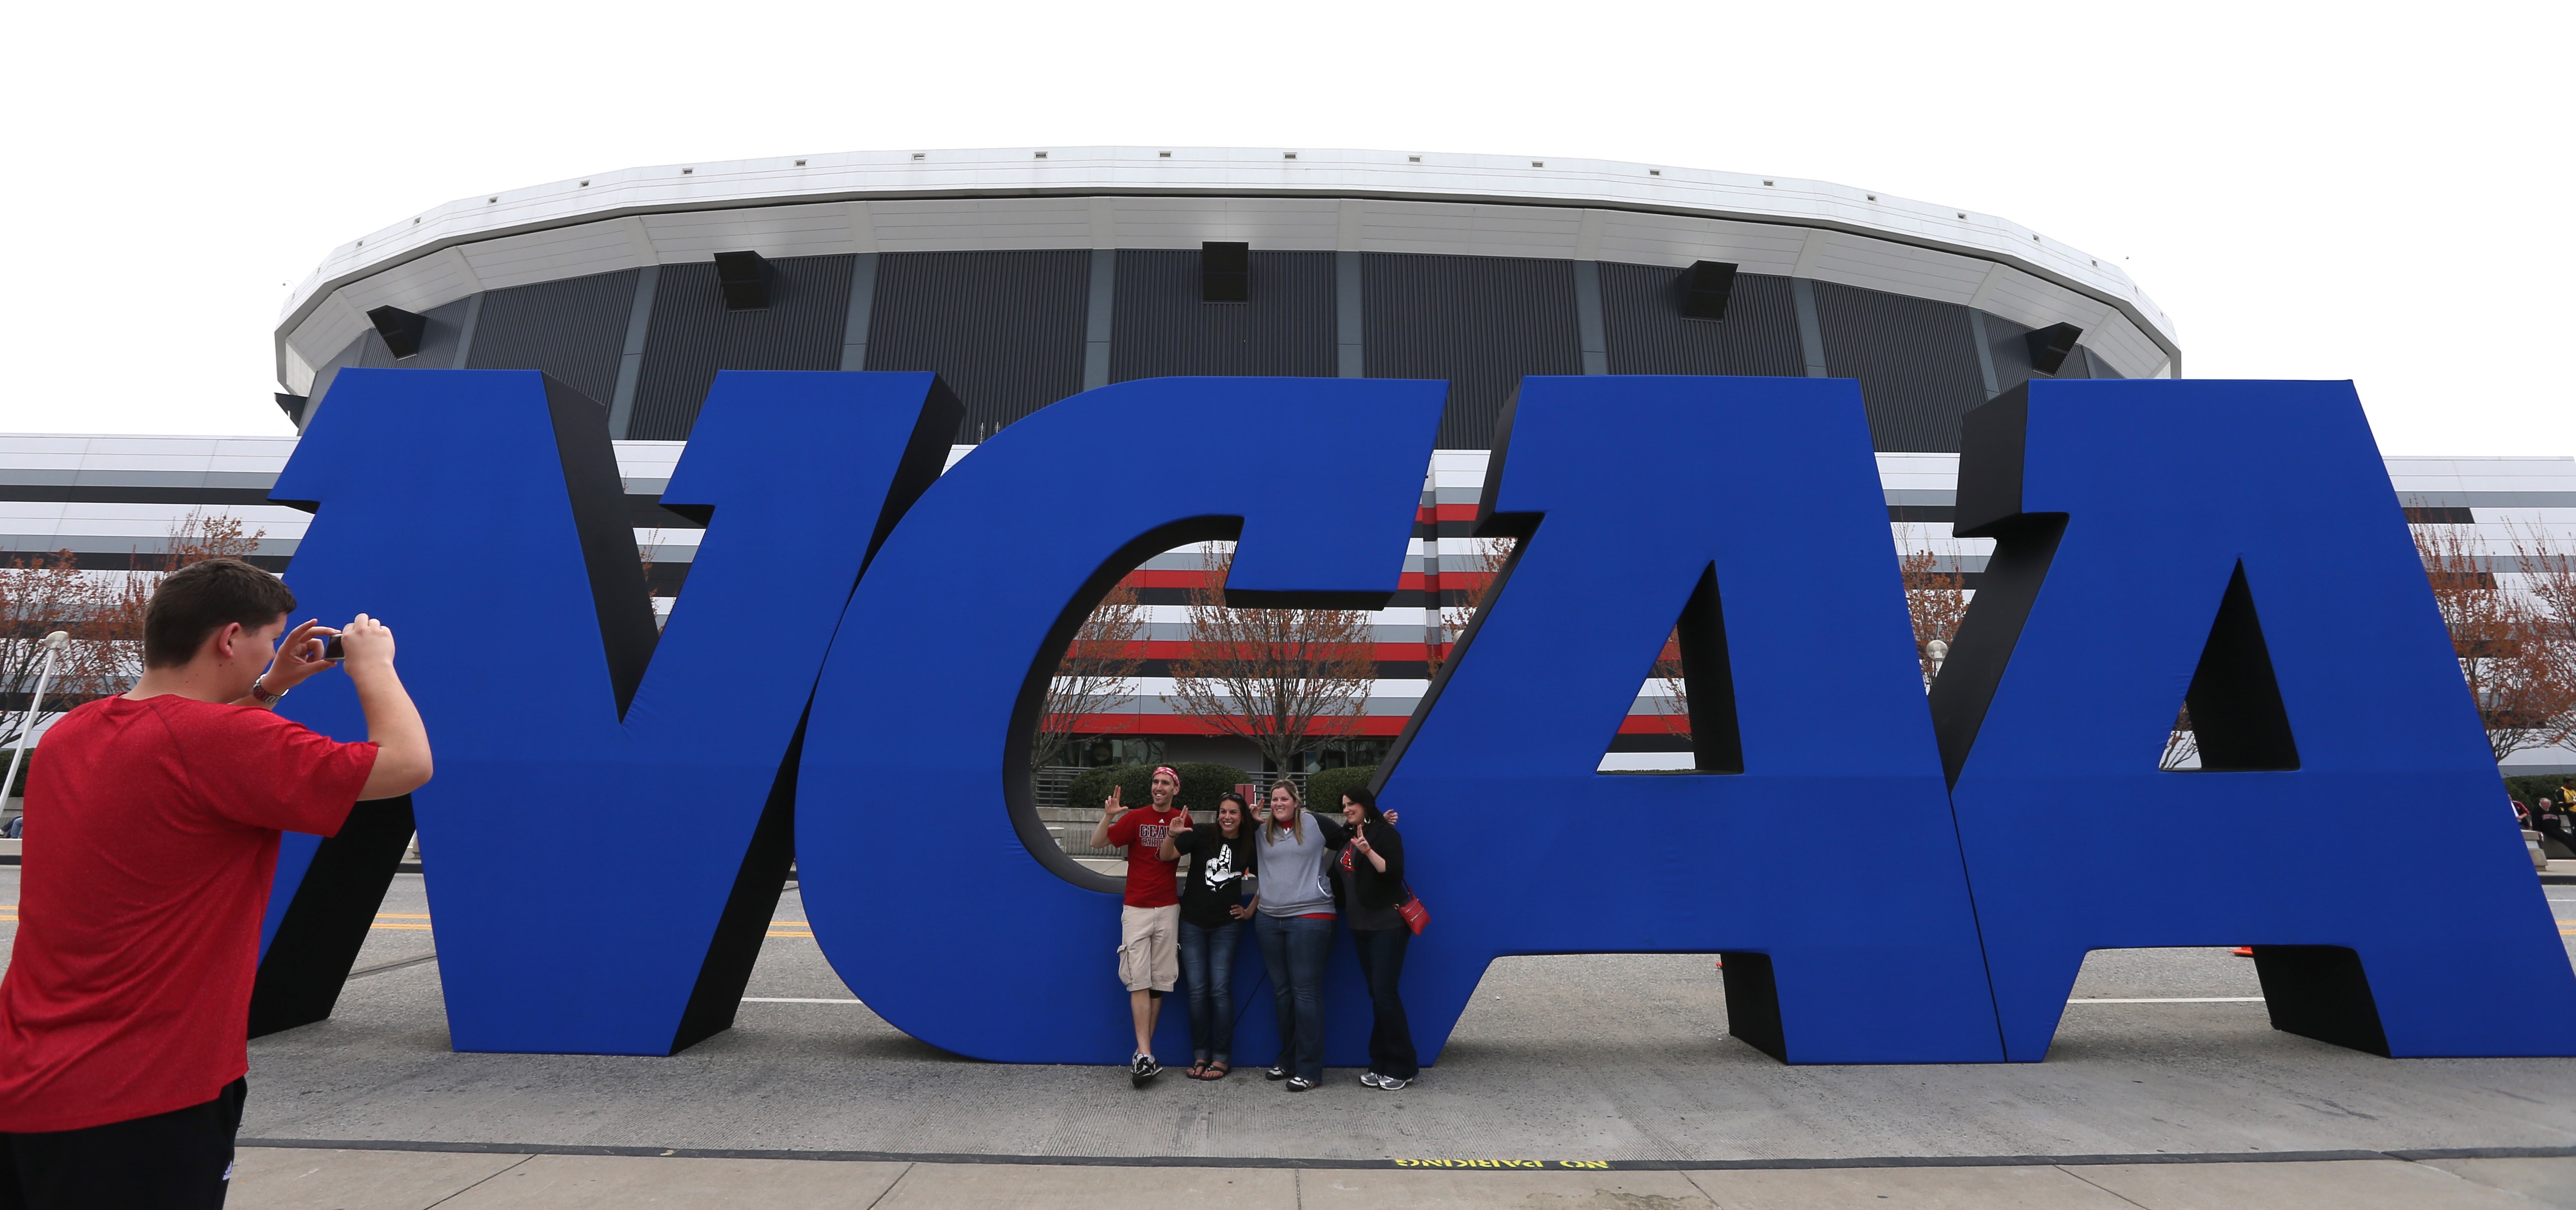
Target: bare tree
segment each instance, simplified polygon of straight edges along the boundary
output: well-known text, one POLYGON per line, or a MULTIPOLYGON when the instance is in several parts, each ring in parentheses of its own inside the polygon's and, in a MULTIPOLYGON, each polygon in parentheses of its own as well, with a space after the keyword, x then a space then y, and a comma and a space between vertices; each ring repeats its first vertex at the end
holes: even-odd
POLYGON ((71 550, 15 559, 0 569, 0 747, 7 747, 71 708, 109 692, 123 691, 125 684, 110 686, 104 672, 114 667, 97 635, 104 596, 100 581, 81 571, 71 550), (75 641, 58 653, 40 710, 31 715, 28 708, 46 668, 42 637, 58 629, 72 634, 75 641))
POLYGON ((1123 579, 1086 618, 1052 676, 1032 744, 1031 769, 1042 768, 1059 762, 1079 737, 1095 729, 1097 716, 1122 708, 1134 700, 1147 631, 1147 613, 1133 584, 1123 579))
POLYGON ((2197 737, 2186 706, 2180 710, 2170 731, 2159 765, 2160 770, 2173 771, 2194 767, 2198 754, 2197 737))
POLYGON ((2552 746, 2566 739, 2576 722, 2576 690, 2554 648, 2551 618, 2538 600, 2506 589, 2483 564, 2470 531, 2457 527, 2418 526, 2412 532, 2461 669, 2478 707, 2494 758, 2500 762, 2515 751, 2552 746))
POLYGON ((1692 733, 1689 710, 1689 695, 1677 626, 1668 636, 1653 666, 1652 678, 1665 689, 1664 696, 1658 700, 1658 716, 1667 734, 1688 736, 1692 733))
POLYGON ((240 518, 196 510, 171 524, 164 550, 157 555, 134 554, 130 570, 83 571, 72 551, 12 559, 0 569, 0 747, 10 746, 81 703, 128 690, 143 672, 143 625, 148 602, 163 575, 212 557, 245 557, 256 551, 265 530, 246 530, 240 518), (60 629, 72 640, 58 655, 39 712, 27 709, 45 669, 42 636, 60 629))
POLYGON ((1202 582, 1191 590, 1191 656, 1174 667, 1173 705, 1183 714, 1201 721, 1217 732, 1249 740, 1276 771, 1296 772, 1299 758, 1337 736, 1355 733, 1374 679, 1374 625, 1371 613, 1356 610, 1230 608, 1222 590, 1233 555, 1210 549, 1202 582))
POLYGON ((1485 604, 1517 545, 1517 538, 1469 539, 1461 571, 1454 573, 1443 571, 1444 582, 1452 574, 1463 580, 1469 595, 1465 602, 1454 606, 1434 601, 1442 637, 1438 642, 1426 644, 1426 657, 1430 672, 1436 675, 1485 604))
POLYGON ((222 557, 246 559, 255 554, 265 535, 265 529, 245 531, 245 524, 240 517, 197 509, 172 523, 168 531, 165 550, 157 569, 164 574, 206 559, 222 557))
POLYGON ((134 571, 108 580, 100 586, 96 622, 89 637, 102 645, 92 652, 100 677, 115 684, 119 693, 143 674, 143 623, 148 603, 162 577, 183 567, 215 557, 248 558, 256 552, 265 535, 265 529, 247 530, 241 518, 197 509, 170 524, 163 554, 154 559, 137 553, 134 571))
MULTIPOLYGON (((1926 686, 1938 673, 1938 663, 1930 648, 1935 641, 1947 645, 1953 642, 1970 600, 1962 572, 1944 568, 1942 556, 1928 548, 1905 549, 1900 557, 1900 568, 1919 661, 1926 686)), ((1912 534, 1910 530, 1899 537, 1911 547, 1912 534)))
POLYGON ((643 530, 638 538, 637 551, 648 608, 652 609, 657 631, 665 626, 667 619, 652 583, 655 550, 664 542, 664 531, 659 527, 643 530))
MULTIPOLYGON (((2528 605, 2526 641, 2534 644, 2533 657, 2548 664, 2559 684, 2576 688, 2576 555, 2536 524, 2529 527, 2515 525, 2513 538, 2517 564, 2528 605)), ((2576 709, 2560 719, 2541 746, 2564 744, 2576 738, 2576 709)))

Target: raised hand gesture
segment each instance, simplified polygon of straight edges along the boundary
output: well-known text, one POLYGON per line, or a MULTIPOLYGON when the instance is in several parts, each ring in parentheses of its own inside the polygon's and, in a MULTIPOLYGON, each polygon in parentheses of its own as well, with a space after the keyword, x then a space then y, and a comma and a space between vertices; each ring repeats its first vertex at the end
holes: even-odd
POLYGON ((1183 808, 1169 824, 1170 830, 1175 833, 1185 833, 1193 830, 1195 826, 1193 817, 1189 811, 1183 808))
POLYGON ((1112 794, 1108 799, 1104 800, 1103 809, 1104 818, 1114 819, 1125 810, 1122 800, 1123 788, 1113 783, 1112 794))

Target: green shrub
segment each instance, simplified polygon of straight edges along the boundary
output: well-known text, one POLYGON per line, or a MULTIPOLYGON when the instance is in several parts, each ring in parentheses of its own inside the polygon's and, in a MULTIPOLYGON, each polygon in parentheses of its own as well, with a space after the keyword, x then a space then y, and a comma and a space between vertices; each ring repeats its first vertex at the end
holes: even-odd
POLYGON ((1376 774, 1377 766, 1369 765, 1322 770, 1309 775, 1307 782, 1308 804, 1312 810, 1338 815, 1341 810, 1340 797, 1349 788, 1366 786, 1376 774))
MULTIPOLYGON (((1154 765, 1135 764, 1091 769, 1075 777, 1067 789, 1067 806, 1085 811, 1095 810, 1110 794, 1113 784, 1122 790, 1122 802, 1131 808, 1151 804, 1150 786, 1154 765)), ((1254 780, 1250 773, 1232 766, 1203 762, 1185 762, 1172 765, 1182 782, 1175 804, 1210 818, 1220 797, 1237 786, 1254 780)))

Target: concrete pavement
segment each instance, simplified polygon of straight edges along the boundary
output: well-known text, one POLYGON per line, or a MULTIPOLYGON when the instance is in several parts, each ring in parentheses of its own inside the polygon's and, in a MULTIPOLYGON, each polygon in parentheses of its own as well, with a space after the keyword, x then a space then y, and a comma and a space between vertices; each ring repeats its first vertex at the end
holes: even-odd
MULTIPOLYGON (((431 920, 420 877, 399 877, 333 1020, 255 1041, 236 1206, 967 1205, 1153 1205, 1226 1200, 1311 1207, 1371 1200, 1441 1206, 2576 1205, 2576 1060, 2384 1060, 2270 1030, 2250 963, 2215 949, 2098 952, 2086 965, 2049 1061, 2036 1065, 1788 1068, 1726 1036, 1722 976, 1705 955, 1524 957, 1493 966, 1439 1066, 1401 1094, 1366 1091, 1338 1068, 1316 1092, 1290 1095, 1249 1069, 1214 1085, 1171 1078, 1136 1092, 1117 1069, 975 1063, 911 1041, 858 1004, 820 956, 793 890, 782 900, 735 1029, 670 1058, 456 1054, 448 1049, 431 920), (1542 1167, 1397 1167, 1418 1161, 1542 1167)), ((2564 934, 2576 934, 2576 892, 2547 888, 2564 934)), ((0 868, 0 896, 14 904, 16 870, 0 868)))
MULTIPOLYGON (((857 1003, 795 924, 773 926, 735 1028, 672 1058, 452 1054, 447 1041, 419 878, 398 878, 377 931, 333 1020, 255 1041, 245 1138, 888 1154, 1314 1160, 1458 1157, 1676 1161, 2259 1154, 2576 1146, 2576 1060, 2386 1060, 2270 1030, 2250 963, 2218 949, 2101 952, 2088 961, 2052 1056, 2043 1064, 1891 1067, 1786 1067, 1725 1035, 1722 976, 1705 956, 1582 956, 1502 960, 1488 973, 1440 1065, 1403 1093, 1370 1092, 1338 1068, 1315 1093, 1288 1095, 1249 1068, 1213 1085, 1170 1077, 1139 1093, 1113 1068, 996 1065, 961 1059, 904 1037, 857 1003)), ((2576 893, 2553 891, 2554 907, 2576 931, 2576 893)), ((775 918, 804 918, 792 891, 775 918)))

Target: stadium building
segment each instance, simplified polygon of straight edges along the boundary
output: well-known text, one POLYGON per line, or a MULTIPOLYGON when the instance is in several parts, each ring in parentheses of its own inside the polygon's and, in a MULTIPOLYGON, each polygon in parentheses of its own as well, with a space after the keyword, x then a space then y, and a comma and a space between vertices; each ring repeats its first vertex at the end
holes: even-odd
MULTIPOLYGON (((279 405, 299 429, 330 404, 332 381, 345 368, 540 369, 600 404, 615 438, 638 535, 664 599, 682 590, 698 524, 656 503, 717 370, 937 370, 966 406, 958 452, 1047 404, 1106 383, 1176 374, 1442 378, 1451 386, 1403 594, 1376 618, 1380 675, 1360 735, 1315 759, 1364 764, 1412 711, 1443 633, 1442 607, 1463 605, 1481 555, 1467 536, 1496 419, 1522 375, 1737 374, 1852 378, 1864 396, 1897 543, 1934 551, 1973 582, 1990 544, 1948 536, 1961 414, 2032 377, 2175 377, 2183 364, 2174 323, 2115 265, 2002 218, 1821 182, 1644 164, 1399 152, 1131 147, 869 152, 636 168, 461 198, 339 245, 289 296, 274 333, 279 405)), ((0 437, 1 542, 20 552, 73 549, 86 567, 126 566, 153 553, 190 509, 227 510, 266 534, 257 557, 279 569, 291 560, 304 515, 264 502, 293 438, 0 437)), ((1093 760, 1151 754, 1259 767, 1247 744, 1213 737, 1167 702, 1169 663, 1187 652, 1186 592, 1204 557, 1193 549, 1158 556, 1138 572, 1153 644, 1136 699, 1102 720, 1093 760)), ((2418 521, 2576 528, 2576 464, 2564 458, 2390 459, 2392 477, 2418 521)), ((1650 767, 1679 741, 1650 683, 1608 763, 1650 767)))
POLYGON ((277 371, 299 424, 327 402, 330 379, 345 367, 541 368, 604 405, 617 439, 684 440, 716 369, 938 369, 966 404, 969 442, 1076 391, 1133 378, 1199 373, 1440 378, 1452 383, 1443 447, 1485 449, 1502 402, 1522 374, 1711 373, 1856 377, 1882 450, 1955 451, 1959 413, 2030 376, 2171 376, 2181 355, 2170 321, 2118 268, 2005 220, 1820 182, 1599 162, 1372 152, 1066 148, 872 153, 634 169, 456 200, 339 246, 290 296, 276 331, 277 371))

